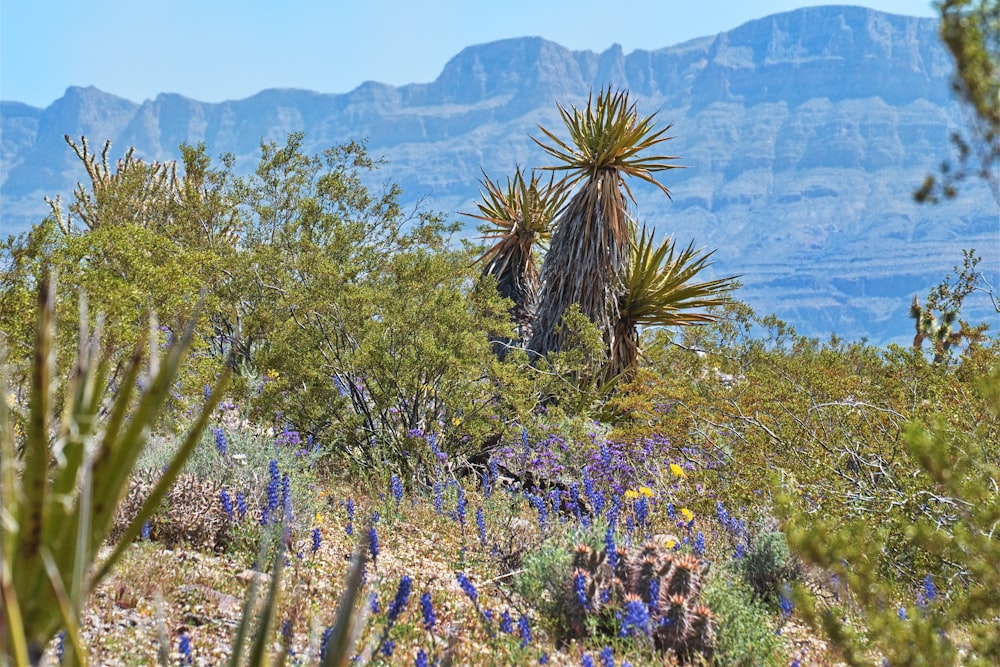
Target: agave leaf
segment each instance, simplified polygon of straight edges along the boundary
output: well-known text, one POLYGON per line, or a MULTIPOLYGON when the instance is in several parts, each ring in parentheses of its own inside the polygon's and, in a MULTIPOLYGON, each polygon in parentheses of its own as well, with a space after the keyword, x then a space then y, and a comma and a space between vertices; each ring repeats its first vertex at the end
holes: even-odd
POLYGON ((9 567, 7 558, 0 556, 0 599, 3 603, 2 619, 5 627, 5 632, 0 635, 0 654, 13 656, 16 666, 29 665, 27 640, 23 621, 17 596, 11 580, 12 576, 9 567))
POLYGON ((624 279, 625 290, 619 305, 619 318, 616 325, 608 373, 613 376, 634 374, 639 354, 637 327, 641 325, 676 326, 711 322, 717 318, 714 314, 698 310, 723 305, 728 302, 727 293, 732 290, 736 276, 698 282, 697 277, 708 265, 713 252, 704 253, 694 248, 693 242, 678 254, 675 240, 667 237, 654 250, 654 234, 644 227, 638 239, 632 241, 632 257, 624 279))
MULTIPOLYGON (((258 577, 253 577, 244 602, 240 623, 237 627, 237 632, 231 645, 231 651, 229 660, 227 664, 230 667, 239 667, 241 663, 241 658, 247 642, 247 638, 250 634, 259 588, 258 577)), ((267 542, 266 535, 262 537, 258 557, 258 562, 263 563, 265 559, 267 542)))
POLYGON ((703 253, 691 245, 677 254, 675 240, 667 238, 653 251, 653 234, 644 228, 638 243, 633 243, 633 257, 625 282, 627 290, 620 309, 622 319, 633 325, 671 325, 715 321, 715 316, 708 313, 694 313, 686 311, 723 305, 729 301, 726 295, 731 289, 736 276, 700 282, 692 282, 708 265, 713 252, 703 253))
MULTIPOLYGON (((54 276, 48 275, 42 281, 38 294, 39 319, 34 352, 28 426, 24 446, 23 470, 20 485, 21 501, 18 505, 16 526, 10 537, 16 541, 10 566, 17 576, 14 582, 27 632, 32 632, 33 620, 37 613, 49 613, 43 608, 45 576, 40 553, 50 498, 48 487, 50 462, 49 431, 51 408, 51 386, 54 362, 54 276)), ((29 645, 29 655, 36 647, 29 645)), ((30 643, 36 638, 28 637, 30 643)))
POLYGON ((591 93, 585 109, 558 107, 563 122, 570 134, 570 143, 565 142, 544 127, 539 128, 552 144, 533 139, 541 148, 561 163, 541 169, 570 172, 566 177, 566 184, 571 186, 585 178, 596 178, 601 170, 613 169, 630 176, 635 176, 656 186, 669 196, 669 190, 651 176, 651 172, 681 167, 667 162, 678 157, 663 155, 639 155, 671 137, 665 136, 671 125, 653 132, 656 114, 640 118, 634 103, 629 104, 628 91, 613 92, 610 87, 598 93, 596 104, 591 93))
MULTIPOLYGON (((197 444, 201 434, 211 418, 215 409, 223 395, 232 373, 231 359, 227 364, 222 375, 216 384, 193 425, 189 429, 181 446, 174 455, 169 465, 143 503, 135 517, 126 529, 113 550, 92 580, 93 587, 103 579, 128 547, 139 535, 145 522, 151 517, 182 470, 187 460, 197 444)), ((131 460, 130 471, 134 466, 134 455, 131 460)), ((107 533, 105 528, 101 536, 107 533)))
POLYGON ((527 180, 519 166, 512 177, 507 178, 506 186, 490 179, 483 172, 481 195, 483 201, 477 204, 480 214, 464 213, 469 217, 481 220, 487 223, 480 228, 484 239, 498 239, 478 260, 487 263, 487 271, 495 275, 501 275, 506 270, 513 257, 520 257, 518 270, 535 271, 531 251, 535 244, 544 247, 550 237, 552 221, 565 202, 567 190, 551 178, 547 184, 542 183, 540 175, 534 174, 527 180))
POLYGON ((368 551, 367 536, 357 546, 347 578, 345 588, 339 600, 335 619, 327 641, 325 653, 321 667, 346 667, 349 663, 360 629, 363 624, 363 611, 359 613, 355 611, 361 592, 363 574, 368 551))
POLYGON ((63 660, 82 667, 86 665, 86 653, 80 638, 79 625, 77 616, 74 610, 79 608, 74 606, 65 588, 54 560, 50 551, 43 547, 41 551, 41 557, 57 606, 69 644, 64 651, 63 660))
POLYGON ((279 529, 281 533, 278 543, 272 568, 270 585, 256 627, 249 657, 249 666, 254 667, 268 667, 270 661, 267 649, 273 631, 279 598, 280 582, 286 554, 285 531, 285 526, 283 522, 279 529))

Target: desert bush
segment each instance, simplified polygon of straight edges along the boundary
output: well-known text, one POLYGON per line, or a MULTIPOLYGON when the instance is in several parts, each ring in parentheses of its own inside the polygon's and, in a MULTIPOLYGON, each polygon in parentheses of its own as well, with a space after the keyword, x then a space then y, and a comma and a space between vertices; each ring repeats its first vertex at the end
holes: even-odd
POLYGON ((914 420, 906 429, 902 439, 907 448, 907 464, 925 479, 913 521, 889 517, 897 523, 884 530, 862 518, 841 522, 829 517, 807 516, 801 505, 793 500, 794 484, 785 485, 782 506, 791 546, 807 560, 836 573, 849 588, 860 608, 860 618, 852 623, 830 610, 815 609, 801 591, 802 606, 816 625, 821 626, 842 651, 848 664, 867 664, 876 653, 892 664, 996 664, 1000 657, 997 625, 1000 609, 995 592, 1000 584, 1000 549, 995 534, 1000 515, 996 486, 1000 470, 1000 460, 990 435, 1000 413, 1000 367, 971 389, 992 407, 991 422, 963 432, 952 430, 941 417, 928 427, 914 420), (884 577, 873 555, 904 552, 924 555, 927 568, 900 570, 891 578, 884 577))
MULTIPOLYGON (((142 162, 130 152, 114 166, 109 162, 107 145, 100 157, 70 141, 89 177, 66 209, 54 200, 51 216, 24 235, 3 241, 0 251, 0 328, 12 349, 29 349, 32 308, 29 295, 44 265, 57 265, 69 290, 56 304, 61 318, 72 309, 72 291, 87 289, 97 309, 106 313, 106 341, 118 361, 142 330, 141 312, 156 310, 166 337, 178 335, 200 291, 205 293, 204 308, 194 330, 192 363, 173 388, 169 408, 179 428, 187 409, 200 402, 203 384, 218 373, 223 357, 231 354, 238 372, 235 385, 251 420, 321 436, 327 455, 370 468, 386 459, 405 462, 400 447, 409 429, 440 425, 449 430, 448 446, 468 447, 490 429, 489 335, 511 330, 506 303, 494 291, 474 289, 473 249, 453 245, 449 237, 458 227, 430 214, 407 214, 400 209, 398 186, 371 191, 363 182, 379 165, 359 143, 350 143, 312 156, 302 150, 303 135, 292 134, 284 146, 264 142, 256 171, 247 178, 234 177, 231 157, 214 167, 204 147, 182 147, 183 164, 142 162)), ((15 389, 23 393, 28 368, 19 355, 11 359, 15 389)), ((73 343, 64 337, 57 346, 63 359, 73 343)))
POLYGON ((753 591, 738 579, 721 572, 707 579, 702 595, 706 603, 713 611, 717 618, 714 657, 717 664, 749 667, 761 665, 775 667, 783 663, 782 641, 762 604, 754 599, 753 591))
POLYGON ((734 567, 742 579, 750 588, 758 599, 774 604, 783 593, 782 588, 788 585, 798 577, 800 567, 796 559, 790 551, 785 536, 780 530, 772 529, 760 530, 752 541, 752 545, 743 557, 734 561, 734 567))
POLYGON ((797 491, 813 513, 845 519, 864 517, 888 533, 887 549, 877 557, 885 577, 903 571, 919 572, 932 566, 927 554, 907 548, 900 529, 918 518, 930 478, 910 465, 902 435, 909 420, 939 414, 952 430, 980 433, 995 440, 1000 434, 981 394, 969 391, 968 377, 995 357, 998 340, 970 340, 952 364, 934 364, 919 350, 894 346, 880 349, 861 343, 847 343, 835 338, 823 343, 800 336, 792 328, 772 317, 759 318, 748 307, 735 303, 719 324, 687 329, 675 341, 668 332, 651 333, 659 343, 647 346, 648 375, 643 373, 614 400, 622 416, 610 437, 636 437, 653 432, 668 439, 680 452, 707 460, 691 471, 690 481, 714 488, 729 506, 746 508, 742 513, 752 520, 773 514, 772 481, 795 477, 797 491))

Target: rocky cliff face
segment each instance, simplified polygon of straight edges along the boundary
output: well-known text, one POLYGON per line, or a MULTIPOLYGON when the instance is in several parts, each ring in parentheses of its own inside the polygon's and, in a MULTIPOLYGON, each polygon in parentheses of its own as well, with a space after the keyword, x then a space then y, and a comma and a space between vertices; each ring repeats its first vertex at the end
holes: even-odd
MULTIPOLYGON (((905 318, 910 297, 936 283, 960 259, 963 246, 981 249, 986 270, 998 274, 998 210, 986 187, 972 184, 957 201, 937 207, 914 205, 911 195, 925 175, 951 153, 948 136, 962 121, 949 92, 950 61, 938 42, 934 21, 885 14, 863 8, 834 6, 803 9, 753 21, 728 32, 663 49, 625 54, 617 44, 602 53, 574 52, 540 38, 519 38, 466 48, 447 63, 435 82, 396 87, 369 82, 342 96, 298 90, 267 90, 247 99, 210 105, 168 93, 138 105, 91 88, 73 88, 46 110, 3 101, 0 181, 4 232, 21 230, 44 214, 41 196, 68 193, 82 174, 61 137, 87 135, 94 145, 111 138, 116 156, 132 144, 147 159, 176 159, 180 143, 206 142, 212 154, 231 152, 246 171, 255 163, 261 139, 280 141, 291 131, 306 131, 308 147, 318 150, 352 139, 367 138, 371 152, 389 160, 381 176, 399 183, 409 199, 447 213, 472 210, 480 168, 497 177, 517 165, 544 166, 546 158, 531 140, 539 123, 558 132, 561 126, 555 104, 581 104, 592 89, 627 86, 642 113, 657 112, 661 123, 673 123, 669 148, 689 168, 665 174, 674 201, 649 188, 636 188, 639 218, 665 232, 717 249, 717 272, 743 274, 742 297, 763 312, 775 312, 810 335, 905 340, 912 324, 905 318)), ((987 318, 984 306, 968 314, 987 318)))

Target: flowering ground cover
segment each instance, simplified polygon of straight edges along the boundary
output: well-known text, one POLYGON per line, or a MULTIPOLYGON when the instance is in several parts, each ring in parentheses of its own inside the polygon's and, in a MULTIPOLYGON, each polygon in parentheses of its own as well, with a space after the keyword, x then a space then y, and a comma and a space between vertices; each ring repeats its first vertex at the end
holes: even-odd
POLYGON ((436 462, 423 478, 351 480, 320 474, 306 442, 289 432, 251 434, 221 425, 205 435, 190 467, 203 473, 233 465, 244 468, 211 491, 229 537, 225 552, 170 536, 180 513, 202 511, 203 499, 175 497, 171 510, 158 514, 115 574, 95 593, 83 619, 92 661, 99 664, 157 664, 163 644, 169 647, 169 664, 220 664, 226 660, 250 581, 270 576, 257 558, 254 542, 271 534, 283 513, 289 521, 287 554, 274 643, 286 646, 290 664, 315 664, 320 658, 354 548, 366 537, 370 556, 364 578, 363 627, 356 650, 373 664, 468 664, 639 665, 677 661, 686 657, 658 649, 652 638, 656 628, 656 601, 607 601, 605 612, 571 631, 565 607, 575 585, 572 554, 583 545, 625 557, 652 543, 673 557, 693 556, 703 579, 701 596, 712 622, 710 650, 685 659, 761 664, 831 664, 826 645, 796 621, 787 596, 775 604, 754 600, 737 567, 753 547, 753 531, 736 507, 728 508, 698 476, 701 459, 659 437, 618 443, 599 433, 608 430, 597 424, 582 443, 553 435, 535 440, 527 435, 500 446, 489 464, 461 475, 437 446, 438 434, 412 433, 408 443, 436 462), (752 630, 731 631, 739 623, 760 624, 752 630), (725 597, 731 589, 743 592, 735 600, 725 597), (523 485, 529 471, 537 486, 523 485))

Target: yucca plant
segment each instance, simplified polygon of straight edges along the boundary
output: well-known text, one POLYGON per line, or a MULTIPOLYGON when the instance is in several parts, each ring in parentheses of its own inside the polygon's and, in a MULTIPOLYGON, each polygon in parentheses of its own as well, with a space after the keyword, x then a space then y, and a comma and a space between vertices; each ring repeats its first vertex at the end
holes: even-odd
POLYGON ((66 632, 65 664, 86 664, 78 630, 80 611, 88 595, 109 573, 157 507, 194 448, 229 379, 228 366, 155 487, 107 558, 95 565, 96 554, 106 538, 140 452, 166 402, 193 333, 193 324, 189 324, 180 340, 159 353, 155 319, 151 317, 150 334, 137 345, 111 399, 105 396, 109 367, 100 357, 100 323, 93 335, 89 335, 86 301, 81 297, 79 350, 66 387, 61 420, 53 421, 55 363, 54 330, 55 317, 54 280, 46 278, 39 287, 39 317, 33 361, 27 423, 23 439, 15 436, 6 403, 0 400, 0 496, 3 512, 0 516, 0 655, 15 665, 37 664, 50 641, 60 629, 66 632))
MULTIPOLYGON (((551 177, 546 185, 536 173, 527 178, 519 166, 512 177, 508 177, 505 185, 489 179, 484 173, 481 183, 482 202, 477 204, 479 214, 465 214, 485 222, 480 228, 483 238, 494 242, 477 261, 484 262, 482 276, 494 276, 500 296, 513 300, 511 313, 522 341, 528 339, 538 291, 539 273, 534 249, 536 245, 544 248, 551 235, 551 223, 566 201, 566 190, 551 177)), ((502 357, 506 349, 503 345, 514 341, 498 341, 497 353, 502 357)))
POLYGON ((569 172, 559 183, 568 188, 582 184, 557 219, 549 250, 543 263, 538 311, 529 345, 533 353, 543 356, 561 347, 560 322, 566 309, 575 302, 604 335, 609 350, 613 347, 614 328, 624 287, 622 281, 629 264, 631 239, 636 231, 628 210, 628 200, 635 201, 624 177, 634 177, 653 184, 669 196, 669 190, 653 177, 654 172, 678 167, 665 161, 677 158, 663 155, 648 156, 643 154, 671 137, 664 136, 670 126, 654 130, 655 115, 640 117, 625 91, 613 92, 609 87, 595 98, 591 95, 584 109, 558 107, 570 136, 568 144, 543 127, 539 127, 551 144, 535 139, 542 149, 561 163, 544 169, 569 172))
POLYGON ((619 301, 618 318, 614 325, 613 345, 608 367, 608 378, 618 377, 627 380, 634 376, 640 352, 638 327, 654 325, 667 326, 686 325, 714 322, 717 316, 702 310, 727 303, 726 293, 733 289, 735 276, 700 282, 695 280, 708 265, 713 252, 704 253, 694 248, 693 242, 678 253, 675 239, 668 237, 658 246, 654 246, 654 233, 643 227, 638 239, 631 241, 631 260, 624 278, 624 291, 619 301))

